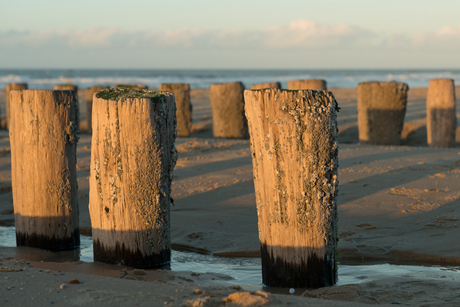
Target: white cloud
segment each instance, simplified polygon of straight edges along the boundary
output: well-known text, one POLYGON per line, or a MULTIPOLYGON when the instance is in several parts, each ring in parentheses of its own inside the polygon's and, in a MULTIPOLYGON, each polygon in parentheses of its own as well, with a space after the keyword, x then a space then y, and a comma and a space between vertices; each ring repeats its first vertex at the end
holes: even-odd
MULTIPOLYGON (((271 64, 308 67, 313 64, 336 67, 353 66, 381 67, 387 65, 400 65, 411 63, 432 61, 434 53, 458 53, 460 49, 460 27, 445 26, 437 31, 420 33, 413 35, 402 33, 381 34, 365 29, 345 24, 320 24, 313 21, 301 19, 286 25, 276 25, 263 30, 226 30, 214 31, 192 28, 173 29, 163 32, 151 30, 127 32, 117 28, 104 28, 96 27, 79 30, 71 29, 21 32, 0 30, 0 64, 4 67, 13 67, 19 63, 31 66, 38 62, 44 65, 53 66, 58 61, 67 61, 72 57, 77 65, 83 63, 100 63, 105 66, 116 66, 122 62, 128 65, 145 62, 151 65, 176 66, 186 66, 192 63, 196 66, 208 67, 220 63, 228 67, 252 64, 261 67, 271 64)), ((455 61, 459 67, 457 57, 439 59, 440 66, 455 61)))

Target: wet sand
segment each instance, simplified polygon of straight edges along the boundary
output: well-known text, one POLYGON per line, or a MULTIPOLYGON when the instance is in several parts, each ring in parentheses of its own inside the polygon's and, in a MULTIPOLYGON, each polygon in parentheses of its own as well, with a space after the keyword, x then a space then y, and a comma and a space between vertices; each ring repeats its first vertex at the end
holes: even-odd
MULTIPOLYGON (((460 152, 459 148, 435 149, 427 147, 425 116, 426 88, 414 88, 409 91, 409 98, 401 146, 374 146, 358 144, 356 89, 332 89, 341 109, 338 115, 339 133, 339 236, 338 255, 340 263, 389 262, 393 263, 455 265, 460 265, 459 223, 460 187, 460 152)), ((259 256, 259 247, 251 156, 248 140, 212 139, 211 113, 208 90, 192 90, 193 129, 191 138, 178 138, 176 142, 179 158, 174 174, 173 189, 174 206, 171 210, 171 232, 173 248, 212 253, 217 256, 259 256)), ((47 302, 90 305, 115 304, 193 305, 218 306, 231 293, 243 291, 228 282, 229 277, 219 274, 196 274, 192 272, 148 271, 146 275, 134 275, 133 269, 96 263, 66 262, 41 262, 46 253, 37 249, 0 247, 0 267, 24 270, 15 273, 1 268, 0 303, 29 305, 47 302), (60 286, 76 277, 82 283, 60 286), (30 264, 18 261, 25 258, 30 264)), ((257 290, 274 290, 241 285, 244 290, 251 291, 250 296, 240 297, 240 301, 272 305, 287 304, 321 306, 358 306, 357 302, 365 304, 388 304, 396 302, 415 306, 456 305, 460 303, 460 298, 456 293, 460 287, 457 273, 445 272, 426 275, 413 273, 402 276, 368 276, 360 283, 310 291, 297 290, 297 296, 271 293, 267 298, 257 290)), ((77 151, 80 216, 80 224, 83 234, 90 235, 91 227, 88 209, 91 138, 82 132, 77 151)), ((8 132, 0 129, 0 226, 14 226, 14 220, 11 188, 10 155, 8 132)), ((82 90, 79 94, 82 118, 81 131, 86 128, 84 96, 82 90)), ((4 91, 0 103, 4 117, 4 91)), ((456 142, 460 142, 459 129, 456 142)))

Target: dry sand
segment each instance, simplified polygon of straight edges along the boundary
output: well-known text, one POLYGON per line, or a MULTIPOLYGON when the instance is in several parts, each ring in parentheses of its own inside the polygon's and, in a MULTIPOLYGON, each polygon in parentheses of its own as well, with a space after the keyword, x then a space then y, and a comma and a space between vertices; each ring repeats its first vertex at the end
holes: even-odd
MULTIPOLYGON (((427 148, 425 116, 426 87, 409 90, 409 99, 401 146, 371 146, 358 144, 356 89, 331 89, 341 108, 338 116, 339 130, 339 238, 338 255, 340 263, 374 263, 460 265, 459 223, 460 211, 457 207, 460 203, 460 148, 437 149, 427 148)), ((262 305, 358 306, 362 304, 400 304, 413 306, 460 305, 460 280, 456 271, 424 274, 411 273, 395 276, 364 276, 361 283, 308 291, 298 289, 295 295, 287 295, 287 290, 263 289, 259 287, 230 285, 228 276, 212 273, 201 274, 160 270, 138 272, 128 268, 97 263, 71 262, 55 262, 46 251, 27 248, 0 247, 0 305, 68 304, 73 305, 168 305, 205 306, 257 304, 262 305), (80 284, 67 284, 71 279, 78 279, 80 284), (232 292, 247 292, 228 297, 232 292)), ((192 138, 178 138, 176 142, 179 158, 174 174, 173 189, 174 206, 171 210, 171 231, 173 248, 213 254, 217 256, 257 256, 259 252, 257 221, 249 140, 213 139, 209 92, 205 90, 192 90, 193 116, 192 138)), ((9 138, 7 130, 0 130, 0 226, 14 226, 11 183, 9 138)), ((89 135, 82 133, 78 148, 78 173, 81 234, 90 235, 91 228, 88 206, 91 140, 89 135)), ((84 96, 82 90, 79 94, 82 118, 81 131, 86 128, 84 96)), ((5 115, 3 91, 0 100, 3 120, 5 115)), ((460 142, 460 130, 456 140, 460 142)))

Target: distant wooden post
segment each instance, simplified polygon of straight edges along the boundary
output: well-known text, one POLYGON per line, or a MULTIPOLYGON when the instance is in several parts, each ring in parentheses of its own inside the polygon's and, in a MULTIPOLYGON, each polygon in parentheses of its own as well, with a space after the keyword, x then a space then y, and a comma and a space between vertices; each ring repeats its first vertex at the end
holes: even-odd
POLYGON ((327 90, 327 84, 325 80, 319 79, 309 79, 305 80, 289 80, 288 83, 288 89, 291 90, 303 90, 307 89, 314 90, 327 90))
POLYGON ((6 110, 7 114, 6 121, 7 128, 9 129, 10 108, 10 91, 15 90, 24 90, 28 88, 28 87, 27 83, 12 83, 6 85, 5 98, 6 96, 6 110))
POLYGON ((170 261, 171 246, 170 229, 170 213, 172 172, 177 159, 177 152, 174 145, 176 134, 175 102, 172 93, 125 89, 107 89, 96 93, 93 106, 90 189, 89 209, 91 218, 94 255, 94 260, 114 264, 119 263, 138 268, 151 268, 163 266, 170 261))
POLYGON ((365 82, 358 84, 357 90, 358 108, 358 119, 359 139, 361 143, 381 145, 400 145, 401 133, 403 128, 407 102, 407 93, 409 88, 407 84, 392 81, 390 82, 365 82))
POLYGON ((86 109, 87 115, 87 123, 88 121, 87 128, 87 133, 90 134, 92 133, 92 123, 91 125, 92 119, 92 111, 93 97, 94 93, 95 93, 104 89, 108 88, 108 86, 90 86, 92 87, 86 89, 85 92, 86 109))
POLYGON ((182 137, 189 137, 191 132, 192 122, 192 106, 190 102, 190 88, 189 84, 181 84, 178 83, 174 84, 160 84, 160 91, 165 91, 174 93, 175 97, 176 106, 177 130, 177 136, 182 137))
POLYGON ((427 141, 429 146, 443 148, 456 146, 455 145, 457 121, 456 114, 456 100, 454 80, 450 79, 434 79, 429 81, 427 97, 427 141))
POLYGON ((255 90, 256 89, 269 89, 267 88, 281 89, 281 83, 279 82, 266 82, 268 83, 253 84, 251 87, 251 89, 255 90))
POLYGON ((59 84, 54 86, 54 90, 66 90, 75 91, 75 92, 78 96, 78 87, 77 85, 67 84, 59 84))
POLYGON ((244 112, 244 96, 243 98, 244 87, 241 82, 231 82, 233 83, 215 84, 210 85, 210 99, 212 112, 213 132, 214 137, 221 138, 248 138, 247 121, 244 112))
POLYGON ((77 193, 76 159, 78 107, 74 92, 67 91, 33 90, 11 91, 10 132, 12 176, 12 183, 17 245, 35 247, 52 250, 61 250, 77 248, 80 244, 79 227, 79 211, 77 193))
POLYGON ((290 91, 268 89, 264 90, 245 91, 245 108, 249 126, 256 200, 258 213, 259 237, 261 246, 263 283, 267 286, 282 287, 320 287, 334 285, 337 280, 337 211, 336 202, 338 182, 337 177, 338 158, 336 113, 337 103, 331 92, 306 90, 290 91))
POLYGON ((133 89, 142 90, 146 90, 149 88, 145 85, 141 84, 118 84, 114 87, 117 88, 124 88, 133 89))

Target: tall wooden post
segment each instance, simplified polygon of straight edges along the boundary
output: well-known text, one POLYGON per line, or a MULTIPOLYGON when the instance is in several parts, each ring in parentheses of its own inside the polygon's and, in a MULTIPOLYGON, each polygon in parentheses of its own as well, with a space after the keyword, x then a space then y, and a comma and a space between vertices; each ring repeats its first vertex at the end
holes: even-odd
POLYGON ((78 87, 77 85, 69 84, 59 84, 54 86, 54 90, 67 90, 74 91, 77 95, 78 93, 78 87))
POLYGON ((401 133, 403 128, 407 102, 407 93, 409 88, 407 84, 392 81, 390 82, 365 82, 358 84, 357 90, 358 110, 358 119, 359 139, 361 143, 381 145, 400 145, 401 133))
POLYGON ((90 194, 89 210, 91 218, 94 255, 94 260, 114 264, 119 263, 138 268, 154 268, 167 264, 170 260, 171 247, 170 228, 170 213, 172 172, 177 159, 177 152, 174 145, 176 125, 174 96, 170 93, 125 89, 107 89, 97 93, 93 102, 93 129, 91 157, 90 194))
POLYGON ((456 100, 454 80, 450 79, 434 79, 429 81, 427 97, 427 142, 430 147, 439 147, 443 148, 456 146, 455 145, 457 121, 456 114, 456 100))
POLYGON ((176 105, 177 131, 177 136, 182 137, 189 137, 191 132, 192 122, 192 106, 190 102, 190 88, 189 84, 181 84, 178 83, 174 84, 160 84, 160 91, 165 91, 174 93, 176 105))
POLYGON ((210 87, 210 99, 212 112, 213 132, 214 137, 221 138, 248 138, 247 121, 244 112, 244 85, 240 82, 230 82, 232 83, 216 84, 212 84, 210 87))
POLYGON ((6 85, 6 89, 5 93, 6 97, 6 110, 7 114, 6 121, 7 128, 9 129, 10 108, 10 91, 15 90, 24 90, 28 88, 28 87, 27 83, 12 83, 6 85))
POLYGON ((267 286, 284 287, 321 287, 335 284, 337 279, 337 216, 336 199, 338 191, 337 169, 338 164, 337 129, 336 113, 338 108, 337 103, 331 92, 306 90, 292 91, 267 89, 263 90, 245 91, 245 108, 248 121, 252 154, 255 191, 258 214, 259 236, 261 246, 263 283, 267 286))
POLYGON ((35 247, 52 250, 74 249, 80 245, 79 228, 79 211, 77 193, 76 160, 76 147, 78 138, 76 134, 78 125, 78 107, 75 92, 69 91, 31 90, 11 91, 10 132, 13 200, 14 207, 17 245, 35 247))
POLYGON ((114 87, 117 88, 122 88, 133 89, 142 90, 146 90, 149 88, 145 85, 141 84, 118 84, 114 87))
POLYGON ((107 86, 90 86, 92 87, 86 89, 85 92, 86 109, 87 115, 87 123, 88 121, 87 128, 87 133, 90 134, 92 133, 92 115, 93 95, 97 92, 110 87, 107 86))
POLYGON ((265 82, 267 83, 253 84, 251 87, 251 89, 255 90, 256 89, 269 89, 267 88, 281 89, 281 83, 279 82, 265 82))
POLYGON ((302 90, 306 89, 315 90, 327 90, 327 84, 325 80, 319 79, 309 79, 305 80, 289 80, 288 83, 288 89, 291 90, 302 90))

